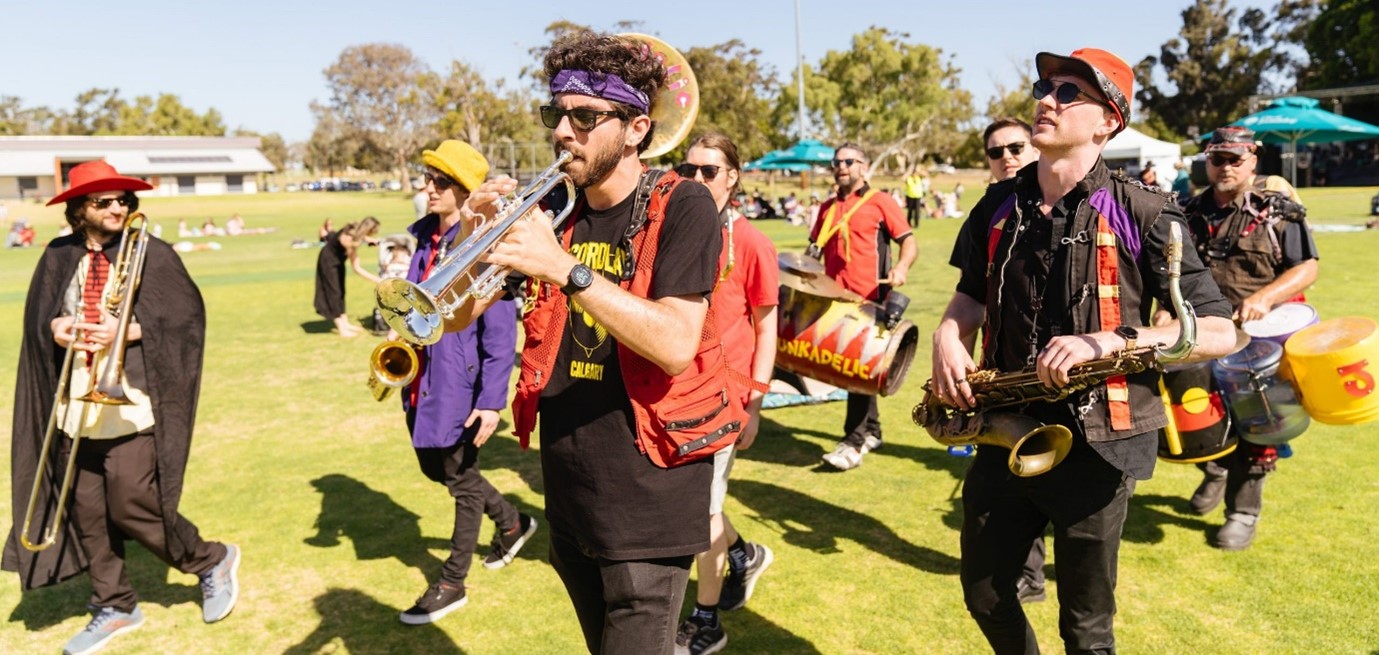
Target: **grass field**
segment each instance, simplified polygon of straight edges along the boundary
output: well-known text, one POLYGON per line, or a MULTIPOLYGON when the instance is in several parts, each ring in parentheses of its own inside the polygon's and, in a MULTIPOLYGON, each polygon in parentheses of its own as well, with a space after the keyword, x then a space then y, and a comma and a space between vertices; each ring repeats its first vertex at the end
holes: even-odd
MULTIPOLYGON (((138 547, 131 548, 131 578, 141 594, 147 625, 111 644, 110 653, 578 653, 583 649, 579 629, 560 582, 546 562, 547 533, 541 530, 513 566, 497 571, 473 567, 469 606, 431 627, 404 627, 396 619, 440 569, 453 517, 445 491, 419 474, 397 406, 374 403, 363 385, 372 338, 340 340, 311 309, 316 249, 289 250, 291 238, 312 239, 325 216, 341 224, 372 213, 383 221, 385 234, 403 229, 412 209, 405 193, 314 194, 147 200, 143 209, 170 233, 181 216, 191 224, 240 212, 250 227, 275 226, 273 234, 216 239, 224 248, 183 255, 207 300, 209 322, 201 408, 182 508, 208 538, 235 542, 244 549, 239 606, 228 620, 202 625, 196 579, 172 571, 138 547)), ((881 400, 887 444, 855 471, 840 475, 819 465, 840 434, 842 404, 767 411, 758 445, 738 458, 727 508, 742 535, 775 548, 776 560, 747 608, 724 616, 732 653, 982 653, 986 645, 963 606, 958 580, 959 482, 967 462, 948 455, 908 419, 928 370, 929 352, 923 347, 902 392, 881 400)), ((1185 501, 1199 479, 1195 468, 1163 464, 1133 497, 1120 560, 1118 643, 1124 653, 1379 653, 1379 429, 1315 424, 1269 482, 1265 511, 1254 547, 1236 554, 1214 550, 1206 541, 1223 517, 1192 515, 1185 501)), ((83 578, 21 596, 13 576, 0 583, 0 653, 54 652, 84 625, 89 585, 83 578)), ((1376 315, 1378 232, 1317 232, 1323 274, 1308 297, 1324 316, 1376 315)), ((956 272, 944 264, 960 221, 928 221, 919 229, 920 258, 905 290, 913 299, 908 315, 928 338, 953 288, 956 272)), ((0 398, 12 398, 24 295, 39 251, 0 251, 0 398)), ((524 512, 540 514, 545 502, 537 457, 504 435, 483 448, 488 478, 524 512)), ((1313 189, 1303 192, 1316 224, 1361 224, 1372 189, 1313 189)), ((1059 652, 1056 601, 1027 607, 1046 652, 1059 652)), ((43 241, 55 234, 59 212, 11 204, 9 216, 35 219, 43 241)), ((773 221, 759 224, 784 251, 803 248, 804 230, 773 221)), ((373 308, 368 285, 353 275, 347 283, 350 314, 362 318, 373 308)), ((9 478, 0 483, 0 523, 9 530, 9 478)), ((11 406, 0 402, 0 425, 9 430, 11 406)), ((493 528, 483 527, 481 557, 493 528)), ((968 183, 970 203, 981 185, 968 183)))

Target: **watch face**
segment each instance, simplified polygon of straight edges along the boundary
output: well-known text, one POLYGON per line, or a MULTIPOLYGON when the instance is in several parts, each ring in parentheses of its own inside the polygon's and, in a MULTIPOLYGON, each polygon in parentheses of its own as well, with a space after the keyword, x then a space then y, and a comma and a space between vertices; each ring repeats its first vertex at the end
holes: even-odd
POLYGON ((575 285, 581 287, 588 287, 592 282, 592 270, 585 266, 581 265, 574 268, 571 272, 571 282, 575 285))

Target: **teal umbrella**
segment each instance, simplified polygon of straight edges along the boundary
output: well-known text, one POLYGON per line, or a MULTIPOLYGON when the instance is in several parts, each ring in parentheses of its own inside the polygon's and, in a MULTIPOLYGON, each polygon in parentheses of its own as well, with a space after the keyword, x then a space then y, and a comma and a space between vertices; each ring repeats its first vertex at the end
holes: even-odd
MULTIPOLYGON (((1306 97, 1292 96, 1275 99, 1263 110, 1235 121, 1232 125, 1246 127, 1254 130, 1258 138, 1266 143, 1284 144, 1286 152, 1295 153, 1298 143, 1324 143, 1379 138, 1379 127, 1321 109, 1318 100, 1306 97)), ((1296 183, 1296 156, 1291 158, 1291 181, 1296 183)))
POLYGON ((808 170, 815 165, 826 165, 830 163, 834 155, 834 149, 816 140, 803 140, 788 149, 772 151, 761 158, 751 162, 744 166, 744 170, 787 170, 799 172, 808 170))

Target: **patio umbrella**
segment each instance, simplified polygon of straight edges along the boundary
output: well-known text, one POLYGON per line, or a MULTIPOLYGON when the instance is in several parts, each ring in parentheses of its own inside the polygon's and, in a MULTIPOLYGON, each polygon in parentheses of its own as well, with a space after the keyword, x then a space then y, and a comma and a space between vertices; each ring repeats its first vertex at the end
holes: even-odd
POLYGON ((761 158, 745 165, 744 170, 789 170, 798 172, 807 170, 815 165, 826 165, 830 163, 834 155, 834 149, 816 140, 803 140, 788 149, 772 151, 761 158))
POLYGON ((1306 97, 1292 96, 1275 99, 1263 110, 1235 121, 1232 125, 1251 128, 1263 142, 1286 145, 1285 152, 1290 154, 1290 181, 1296 184, 1296 148, 1299 143, 1326 143, 1339 141, 1362 140, 1379 138, 1379 127, 1321 109, 1318 100, 1306 97))

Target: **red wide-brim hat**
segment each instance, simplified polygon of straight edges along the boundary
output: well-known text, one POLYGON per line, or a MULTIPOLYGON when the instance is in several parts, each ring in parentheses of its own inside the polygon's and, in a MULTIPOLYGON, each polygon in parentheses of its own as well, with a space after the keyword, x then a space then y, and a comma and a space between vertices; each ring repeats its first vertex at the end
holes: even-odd
POLYGON ((96 160, 77 165, 70 170, 69 177, 71 184, 68 190, 52 198, 47 204, 49 206, 64 202, 72 198, 100 192, 121 190, 132 191, 141 191, 154 189, 152 185, 140 179, 121 175, 109 164, 103 160, 96 160))

